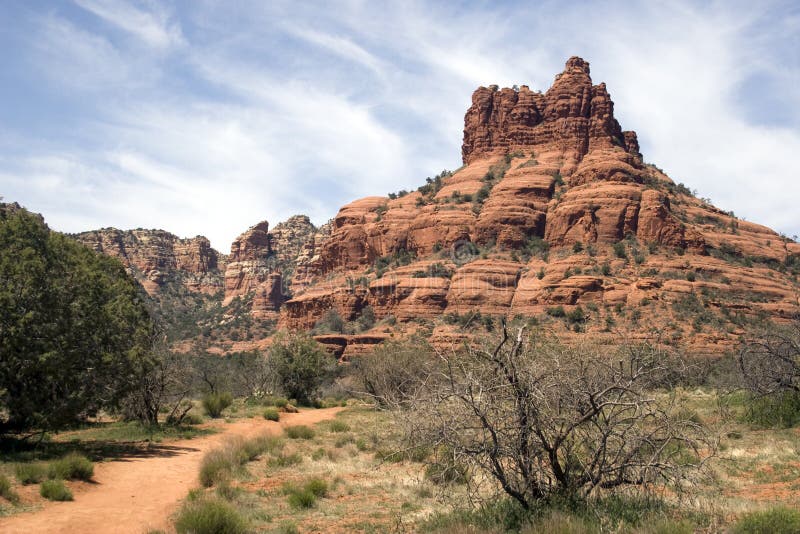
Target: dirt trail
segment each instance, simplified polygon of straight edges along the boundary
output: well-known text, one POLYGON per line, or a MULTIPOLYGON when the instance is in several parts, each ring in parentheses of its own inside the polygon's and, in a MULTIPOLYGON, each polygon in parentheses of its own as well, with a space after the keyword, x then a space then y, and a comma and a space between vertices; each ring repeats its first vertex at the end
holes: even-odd
POLYGON ((68 533, 126 533, 141 534, 153 529, 168 530, 170 516, 191 488, 198 486, 199 465, 205 452, 219 445, 231 436, 248 437, 264 433, 279 433, 281 427, 300 424, 312 424, 332 418, 341 408, 330 408, 281 415, 281 423, 269 422, 260 417, 238 421, 224 426, 220 433, 205 437, 171 442, 153 447, 154 452, 152 456, 123 459, 96 464, 93 482, 72 485, 75 501, 47 503, 42 509, 0 519, 0 532, 5 534, 68 533))

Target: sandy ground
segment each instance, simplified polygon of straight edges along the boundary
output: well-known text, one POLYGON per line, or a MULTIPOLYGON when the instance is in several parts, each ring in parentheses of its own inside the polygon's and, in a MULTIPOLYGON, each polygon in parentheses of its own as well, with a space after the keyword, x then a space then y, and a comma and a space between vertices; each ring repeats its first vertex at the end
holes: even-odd
POLYGON ((0 519, 0 530, 3 534, 66 533, 129 533, 140 534, 152 529, 168 529, 170 516, 192 488, 197 487, 200 462, 205 452, 219 445, 231 436, 249 437, 265 433, 278 434, 282 427, 301 424, 313 424, 333 417, 341 408, 329 408, 281 415, 281 423, 267 421, 260 417, 238 421, 225 425, 220 433, 205 437, 154 445, 146 456, 117 460, 96 464, 93 482, 70 484, 76 500, 69 502, 49 502, 37 511, 22 513, 0 519))

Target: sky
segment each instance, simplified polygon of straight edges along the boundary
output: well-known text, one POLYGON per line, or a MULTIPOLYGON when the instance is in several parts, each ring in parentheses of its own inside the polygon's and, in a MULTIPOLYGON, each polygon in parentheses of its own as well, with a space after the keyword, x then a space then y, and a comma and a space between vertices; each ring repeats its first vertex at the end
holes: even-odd
POLYGON ((3 0, 0 13, 0 197, 43 214, 52 228, 69 233, 104 227, 165 229, 185 238, 205 234, 224 253, 239 233, 265 219, 272 225, 296 213, 308 214, 316 225, 326 222, 345 204, 357 198, 416 187, 441 170, 460 167, 463 117, 477 86, 525 84, 546 91, 568 57, 578 55, 590 62, 593 82, 606 81, 622 129, 637 130, 644 158, 722 208, 791 236, 800 233, 800 2, 791 1, 525 1, 447 2, 309 1, 3 0))

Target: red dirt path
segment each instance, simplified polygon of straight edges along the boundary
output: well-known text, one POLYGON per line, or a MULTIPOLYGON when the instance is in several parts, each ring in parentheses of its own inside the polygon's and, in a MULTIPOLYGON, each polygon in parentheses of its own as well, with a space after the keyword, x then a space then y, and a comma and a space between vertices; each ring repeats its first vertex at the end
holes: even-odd
POLYGON ((264 433, 278 434, 282 427, 300 424, 313 424, 334 417, 340 408, 324 409, 282 414, 280 423, 270 422, 260 417, 238 421, 225 425, 220 433, 205 437, 171 442, 154 446, 152 455, 141 458, 130 458, 96 464, 93 482, 70 484, 76 500, 69 502, 49 502, 41 509, 31 512, 26 512, 0 519, 0 532, 8 534, 63 533, 87 533, 98 534, 111 533, 140 534, 152 529, 171 530, 169 518, 190 489, 197 487, 200 462, 205 452, 219 445, 227 438, 234 436, 249 437, 264 433))

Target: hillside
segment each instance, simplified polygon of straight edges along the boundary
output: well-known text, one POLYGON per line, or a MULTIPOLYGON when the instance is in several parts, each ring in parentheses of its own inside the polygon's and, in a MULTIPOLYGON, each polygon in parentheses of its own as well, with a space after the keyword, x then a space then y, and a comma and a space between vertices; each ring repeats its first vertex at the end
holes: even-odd
MULTIPOLYGON (((360 199, 342 208, 333 220, 331 235, 301 283, 307 288, 285 304, 280 324, 293 328, 310 328, 333 306, 345 321, 354 321, 369 306, 379 320, 390 319, 377 332, 424 329, 439 344, 462 336, 474 316, 512 316, 520 315, 551 324, 561 332, 593 332, 607 339, 658 334, 667 342, 686 344, 695 351, 717 353, 728 348, 750 321, 790 316, 798 310, 797 275, 800 270, 800 246, 770 229, 723 212, 642 159, 635 132, 623 131, 613 114, 614 105, 604 84, 593 85, 588 63, 573 56, 546 93, 533 92, 527 87, 499 89, 495 86, 477 88, 465 117, 462 169, 432 177, 416 191, 360 199)), ((359 344, 359 337, 327 341, 359 344)))

